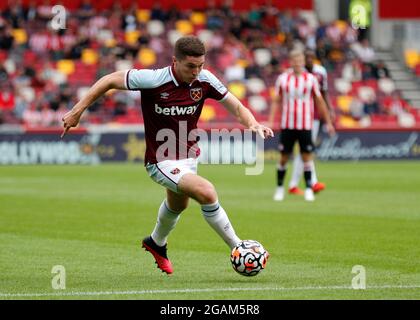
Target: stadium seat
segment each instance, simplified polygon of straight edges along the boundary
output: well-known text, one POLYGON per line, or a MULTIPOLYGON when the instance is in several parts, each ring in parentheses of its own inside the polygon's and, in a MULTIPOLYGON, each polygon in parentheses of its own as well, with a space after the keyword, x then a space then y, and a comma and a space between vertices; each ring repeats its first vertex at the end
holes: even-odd
POLYGON ((359 98, 363 101, 367 101, 368 100, 373 96, 375 96, 375 92, 374 91, 371 87, 367 86, 363 86, 358 89, 358 94, 359 98))
POLYGON ((31 87, 21 87, 19 91, 21 96, 25 99, 26 102, 33 102, 35 99, 35 90, 31 87))
POLYGON ((352 101, 352 96, 346 95, 341 95, 337 97, 337 106, 340 111, 346 114, 350 112, 350 105, 352 101))
POLYGON ((94 65, 97 63, 98 59, 98 55, 96 51, 91 49, 83 49, 81 59, 84 64, 89 65, 94 65))
POLYGON ((131 60, 117 60, 115 63, 115 71, 123 71, 134 68, 133 67, 133 64, 131 60))
POLYGON ((345 95, 349 93, 352 87, 351 83, 348 81, 342 78, 338 78, 334 80, 334 86, 336 90, 339 94, 341 94, 345 95))
POLYGON ((227 82, 238 81, 243 81, 245 78, 245 72, 244 68, 236 64, 237 65, 233 65, 226 68, 224 75, 227 82))
POLYGON ((354 128, 359 126, 357 121, 351 117, 349 116, 341 116, 339 119, 339 125, 345 128, 354 128))
POLYGON ((140 36, 140 31, 136 30, 132 30, 134 31, 129 31, 125 32, 125 42, 131 45, 136 45, 140 36))
POLYGON ((378 88, 384 93, 388 95, 390 95, 395 89, 395 84, 391 79, 387 78, 383 78, 378 80, 378 88))
POLYGON ((195 11, 191 13, 190 19, 191 23, 195 26, 202 26, 206 24, 207 20, 207 19, 206 15, 202 12, 195 11))
POLYGON ((280 31, 277 35, 277 37, 276 37, 279 42, 280 43, 284 43, 285 39, 286 41, 286 37, 285 33, 281 32, 280 31))
POLYGON ((148 67, 153 66, 156 62, 156 55, 154 51, 148 48, 144 48, 140 50, 138 54, 138 59, 141 64, 145 67, 148 67))
POLYGON ((137 20, 142 23, 145 23, 149 21, 150 19, 150 10, 144 9, 138 9, 136 13, 137 20))
POLYGON ((106 43, 107 41, 115 39, 112 31, 107 29, 101 29, 103 30, 98 30, 97 34, 96 39, 102 43, 106 43))
POLYGON ((72 60, 64 59, 63 60, 59 60, 57 63, 57 70, 62 73, 66 75, 69 75, 75 72, 75 66, 73 61, 72 60))
POLYGON ((165 32, 165 26, 162 21, 158 20, 152 20, 147 23, 147 32, 148 32, 150 36, 159 36, 165 32))
POLYGON ((77 91, 77 96, 78 100, 82 99, 86 94, 90 88, 91 87, 85 86, 87 87, 79 87, 77 91))
POLYGON ((260 48, 255 50, 254 51, 254 57, 255 61, 258 66, 265 66, 271 62, 272 55, 271 54, 270 50, 264 48, 260 48))
POLYGON ((203 29, 199 31, 198 31, 197 35, 200 40, 204 43, 206 44, 207 43, 211 40, 214 34, 213 31, 207 29, 203 29))
POLYGON ((253 94, 259 94, 266 89, 266 86, 263 80, 259 78, 251 78, 246 81, 246 86, 248 91, 253 94))
POLYGON ((200 118, 202 121, 207 122, 211 121, 211 120, 215 119, 216 115, 216 113, 213 107, 207 104, 206 103, 203 107, 202 112, 200 118))
POLYGON ((177 30, 170 30, 167 34, 168 40, 171 45, 174 46, 177 40, 182 37, 182 34, 177 30))
POLYGON ((400 127, 409 128, 414 126, 416 122, 416 120, 414 116, 412 114, 408 113, 402 113, 398 115, 398 124, 400 127))
POLYGON ((176 30, 179 32, 183 35, 187 35, 192 34, 194 30, 193 26, 191 22, 187 20, 178 20, 175 24, 176 30))
POLYGON ((414 68, 419 62, 420 64, 420 56, 418 51, 414 49, 406 49, 404 53, 406 65, 411 68, 414 68))
POLYGON ((246 94, 246 88, 244 84, 240 82, 233 82, 228 85, 228 87, 229 91, 239 99, 241 99, 245 98, 246 94))
POLYGON ((13 29, 12 32, 13 37, 16 44, 21 45, 26 44, 28 39, 27 34, 25 30, 26 29, 13 29))
POLYGON ((251 109, 258 113, 262 113, 268 109, 267 101, 262 96, 258 95, 253 95, 248 98, 248 102, 251 109))

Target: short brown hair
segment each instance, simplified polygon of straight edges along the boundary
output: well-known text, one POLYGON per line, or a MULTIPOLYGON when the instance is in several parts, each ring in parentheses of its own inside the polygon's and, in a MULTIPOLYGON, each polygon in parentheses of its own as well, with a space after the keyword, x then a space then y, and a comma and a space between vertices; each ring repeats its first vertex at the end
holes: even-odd
POLYGON ((206 52, 204 44, 200 39, 194 36, 184 36, 177 40, 175 44, 175 47, 174 54, 177 60, 182 60, 187 56, 199 57, 205 55, 206 52))

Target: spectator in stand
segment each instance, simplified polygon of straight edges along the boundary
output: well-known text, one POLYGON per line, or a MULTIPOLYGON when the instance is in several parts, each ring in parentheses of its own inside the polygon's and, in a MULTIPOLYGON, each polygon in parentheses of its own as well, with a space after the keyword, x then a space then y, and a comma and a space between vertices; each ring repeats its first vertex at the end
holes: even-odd
POLYGON ((154 2, 151 10, 150 17, 151 20, 159 20, 163 22, 166 21, 166 15, 164 11, 161 6, 160 2, 159 1, 155 1, 157 2, 154 2))
POLYGON ((10 7, 8 7, 4 10, 3 15, 5 19, 11 22, 11 27, 14 29, 20 28, 23 26, 25 18, 25 13, 21 0, 17 0, 19 1, 9 1, 10 7))
POLYGON ((375 53, 374 49, 370 46, 369 41, 368 39, 364 39, 359 43, 355 43, 351 46, 353 50, 361 61, 366 64, 373 63, 375 59, 375 53))
POLYGON ((351 101, 349 108, 349 114, 352 118, 356 120, 360 120, 366 116, 365 112, 364 111, 364 105, 362 101, 356 96, 354 96, 351 101))
POLYGON ((381 114, 379 106, 376 96, 372 89, 372 93, 374 93, 367 96, 365 101, 364 102, 364 114, 366 115, 381 114))
POLYGON ((374 78, 379 79, 377 80, 384 78, 389 78, 390 76, 390 74, 388 68, 387 68, 382 60, 379 60, 376 64, 375 66, 374 64, 372 70, 374 78))
POLYGON ((14 92, 12 85, 8 83, 2 83, 0 89, 0 110, 11 112, 14 110, 15 100, 14 92))
POLYGON ((14 39, 9 26, 0 16, 0 49, 9 50, 13 47, 14 39))
POLYGON ((78 18, 82 20, 87 20, 95 16, 95 9, 92 5, 91 0, 83 0, 80 5, 78 10, 77 13, 78 18))
POLYGON ((375 79, 373 65, 369 63, 370 64, 363 64, 362 69, 362 80, 364 80, 375 79))
POLYGON ((362 66, 360 61, 356 58, 352 58, 350 61, 346 62, 342 70, 342 77, 347 80, 351 82, 361 81, 362 79, 362 66))
POLYGON ((407 102, 401 98, 400 94, 398 91, 394 91, 392 94, 384 99, 383 108, 385 113, 389 115, 393 115, 398 116, 404 113, 409 113, 411 110, 411 108, 407 102))
POLYGON ((258 28, 260 24, 260 22, 262 18, 262 13, 259 7, 254 3, 252 3, 251 6, 251 10, 249 11, 247 19, 250 26, 250 27, 254 28, 258 28))
MULTIPOLYGON (((89 48, 97 52, 100 58, 96 67, 98 78, 116 70, 115 60, 126 60, 135 68, 141 67, 137 57, 137 51, 142 45, 154 51, 158 58, 156 64, 150 68, 162 67, 161 63, 172 50, 172 45, 166 36, 170 30, 175 29, 175 22, 180 19, 189 19, 192 11, 180 11, 174 5, 168 10, 161 7, 159 1, 153 3, 150 19, 163 21, 166 32, 160 36, 153 36, 148 34, 144 24, 137 20, 137 6, 125 9, 118 2, 108 9, 95 12, 93 0, 81 0, 79 8, 69 14, 66 20, 67 29, 57 33, 44 27, 52 16, 51 9, 55 2, 48 0, 37 1, 31 0, 24 2, 29 4, 25 7, 21 5, 22 0, 9 0, 9 4, 2 13, 0 20, 0 60, 5 70, 0 69, 0 81, 10 81, 20 106, 17 119, 21 119, 24 108, 30 101, 25 102, 16 88, 29 88, 23 92, 26 97, 33 95, 32 91, 45 90, 44 85, 49 81, 68 87, 70 99, 78 95, 73 85, 74 75, 65 75, 57 70, 55 61, 62 59, 71 59, 77 67, 76 71, 80 72, 80 61, 83 49, 89 48), (11 29, 18 27, 26 31, 27 41, 24 45, 14 48, 16 40, 11 29), (140 30, 141 36, 138 43, 130 47, 125 40, 125 31, 140 30), (26 61, 36 72, 25 72, 26 61), (45 63, 45 70, 37 67, 45 63), (11 68, 10 60, 16 66, 11 68)), ((203 12, 207 17, 208 29, 213 32, 206 44, 208 48, 207 65, 222 78, 223 71, 218 64, 219 61, 233 67, 225 76, 233 78, 243 75, 241 68, 245 68, 245 78, 260 77, 267 85, 273 83, 276 74, 289 66, 285 63, 288 51, 293 47, 296 39, 313 48, 316 39, 316 56, 329 72, 336 69, 340 72, 341 62, 347 62, 343 70, 343 77, 351 81, 362 80, 358 59, 349 64, 348 50, 356 43, 354 51, 366 63, 373 63, 374 53, 367 40, 357 44, 357 32, 349 26, 340 22, 320 23, 315 31, 312 26, 298 11, 288 11, 278 12, 276 8, 270 4, 264 6, 253 4, 250 11, 241 13, 232 10, 232 0, 220 1, 210 0, 208 6, 210 10, 203 12), (263 48, 271 51, 271 62, 263 67, 256 66, 252 56, 256 48, 263 48)), ((389 76, 389 71, 379 62, 373 69, 365 74, 365 78, 371 78, 370 72, 377 79, 389 76)), ((70 104, 62 95, 57 95, 57 99, 48 100, 49 108, 57 109, 61 103, 70 104)), ((108 120, 95 110, 95 105, 89 110, 96 122, 104 122, 108 120)), ((116 101, 114 96, 108 98, 110 111, 115 107, 116 101)), ((4 114, 6 121, 10 120, 9 114, 4 114)), ((420 76, 420 63, 417 71, 420 76)), ((200 26, 197 31, 207 27, 200 26)))
POLYGON ((52 10, 52 6, 50 2, 50 0, 44 0, 42 5, 37 6, 37 18, 41 19, 44 22, 49 22, 53 16, 52 10))

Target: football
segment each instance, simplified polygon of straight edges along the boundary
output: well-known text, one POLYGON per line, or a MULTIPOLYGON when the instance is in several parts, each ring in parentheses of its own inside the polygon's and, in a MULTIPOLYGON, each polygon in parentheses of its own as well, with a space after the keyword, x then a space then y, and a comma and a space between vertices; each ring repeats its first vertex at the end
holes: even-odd
POLYGON ((233 269, 238 273, 245 276, 254 276, 260 273, 266 266, 267 261, 269 254, 259 242, 254 240, 242 240, 237 246, 232 249, 230 257, 233 269))

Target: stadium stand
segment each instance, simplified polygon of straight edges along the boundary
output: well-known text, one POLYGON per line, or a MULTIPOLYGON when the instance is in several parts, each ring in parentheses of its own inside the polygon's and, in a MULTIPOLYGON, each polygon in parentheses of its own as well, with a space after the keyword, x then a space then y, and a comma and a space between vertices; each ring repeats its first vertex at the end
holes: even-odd
MULTIPOLYGON (((259 121, 266 121, 276 76, 287 67, 287 52, 297 41, 316 51, 318 61, 328 69, 331 101, 338 114, 337 126, 346 128, 363 127, 409 127, 420 123, 420 112, 402 99, 384 63, 378 60, 368 40, 358 41, 358 33, 345 21, 337 21, 327 24, 320 23, 312 11, 281 11, 270 5, 259 6, 255 5, 248 11, 235 11, 229 6, 216 6, 211 2, 205 11, 165 9, 156 4, 150 9, 139 9, 135 5, 123 10, 118 3, 98 11, 87 1, 83 1, 79 7, 70 11, 66 22, 68 27, 57 31, 46 27, 51 17, 51 7, 47 2, 40 6, 23 6, 17 1, 1 9, 0 22, 0 123, 19 124, 25 127, 50 127, 59 126, 61 117, 97 79, 110 72, 132 68, 158 68, 167 65, 171 60, 172 46, 179 36, 187 34, 196 34, 205 42, 208 49, 206 67, 220 78, 253 111, 259 121)), ((83 124, 101 124, 108 123, 125 124, 142 123, 139 92, 112 92, 92 106, 83 120, 83 124)), ((219 104, 207 101, 201 119, 202 124, 216 125, 230 123, 234 119, 219 104)), ((418 51, 408 50, 405 57, 407 65, 420 77, 420 57, 418 51)))

